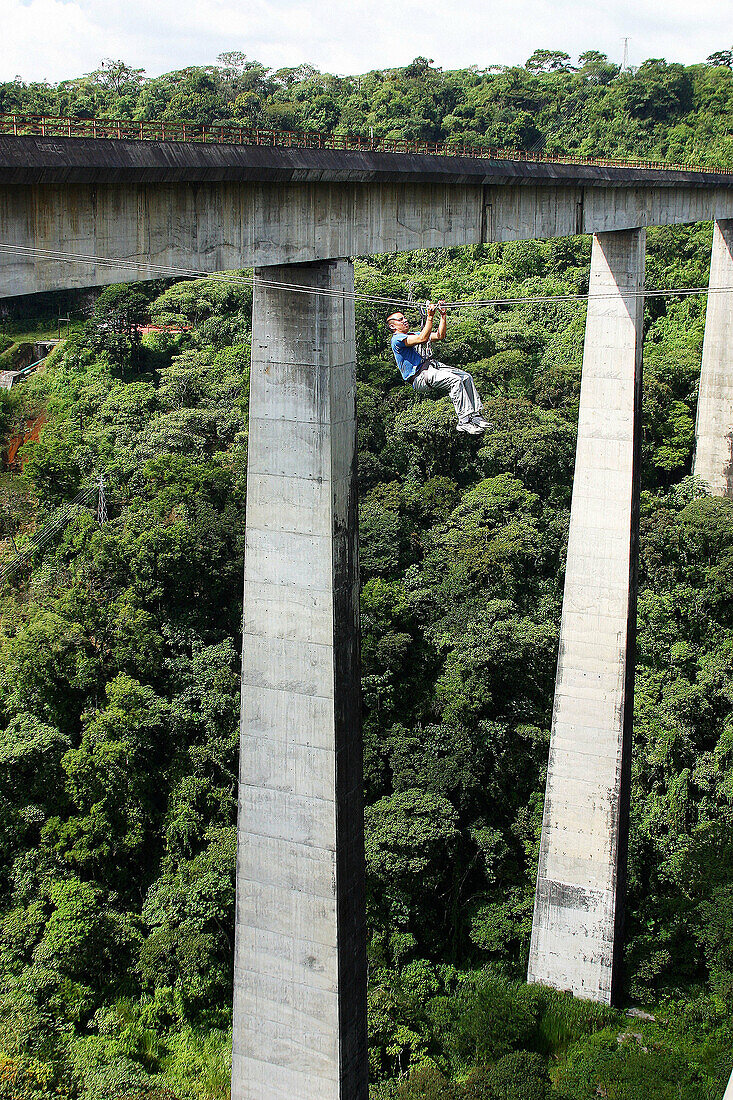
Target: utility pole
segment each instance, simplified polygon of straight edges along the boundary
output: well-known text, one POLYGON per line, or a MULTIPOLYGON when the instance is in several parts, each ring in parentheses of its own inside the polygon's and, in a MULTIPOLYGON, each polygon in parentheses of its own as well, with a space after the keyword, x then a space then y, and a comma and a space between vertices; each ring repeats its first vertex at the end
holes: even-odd
POLYGON ((105 494, 104 477, 102 473, 100 473, 98 488, 98 500, 97 519, 100 526, 104 525, 108 518, 105 494))

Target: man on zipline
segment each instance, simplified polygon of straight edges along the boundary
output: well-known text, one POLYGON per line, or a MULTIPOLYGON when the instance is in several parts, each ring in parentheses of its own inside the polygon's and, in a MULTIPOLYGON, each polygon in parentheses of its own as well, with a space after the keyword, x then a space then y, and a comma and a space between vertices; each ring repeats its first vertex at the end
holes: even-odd
POLYGON ((404 380, 412 383, 414 390, 419 393, 438 395, 448 392, 453 402, 458 419, 456 430, 473 435, 481 435, 490 424, 480 413, 482 403, 470 374, 460 368, 448 366, 433 358, 433 343, 445 339, 447 306, 442 301, 435 305, 428 301, 426 320, 420 333, 411 332, 407 321, 401 312, 394 313, 387 318, 387 324, 392 333, 391 346, 399 369, 404 380), (432 331, 436 308, 441 313, 437 332, 432 331))

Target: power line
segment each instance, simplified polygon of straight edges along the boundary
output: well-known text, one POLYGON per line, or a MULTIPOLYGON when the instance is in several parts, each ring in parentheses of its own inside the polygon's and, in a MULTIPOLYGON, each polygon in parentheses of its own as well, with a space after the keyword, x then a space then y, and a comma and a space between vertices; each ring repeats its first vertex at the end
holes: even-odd
POLYGON ((51 520, 40 531, 35 534, 17 555, 0 569, 0 581, 5 579, 30 560, 34 553, 46 546, 53 536, 59 532, 70 520, 77 510, 90 501, 103 483, 100 476, 100 484, 89 487, 80 491, 67 505, 63 506, 51 520))
MULTIPOLYGON (((250 287, 259 286, 291 293, 297 293, 390 306, 396 305, 405 308, 416 308, 414 300, 355 293, 351 294, 337 289, 316 287, 294 283, 284 283, 265 279, 258 275, 242 276, 224 272, 215 272, 158 265, 142 260, 128 260, 97 256, 84 256, 59 250, 40 249, 27 246, 10 246, 0 242, 0 253, 23 258, 39 257, 60 262, 133 269, 144 267, 155 274, 184 279, 207 279, 224 282, 234 282, 250 287)), ((483 299, 468 299, 448 301, 447 306, 452 309, 481 308, 527 304, 554 304, 580 301, 584 302, 622 298, 687 296, 730 291, 730 287, 699 286, 695 287, 645 288, 638 291, 598 294, 533 295, 483 299)))

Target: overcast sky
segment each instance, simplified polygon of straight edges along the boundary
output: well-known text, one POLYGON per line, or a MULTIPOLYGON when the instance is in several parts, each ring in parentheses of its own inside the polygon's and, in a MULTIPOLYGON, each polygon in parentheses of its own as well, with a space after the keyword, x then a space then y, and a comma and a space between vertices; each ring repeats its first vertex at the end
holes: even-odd
POLYGON ((689 63, 704 60, 711 52, 733 46, 733 0, 543 0, 458 0, 454 3, 405 0, 399 5, 387 0, 0 0, 2 43, 0 47, 0 79, 59 80, 93 71, 103 58, 121 59, 153 76, 189 65, 211 64, 222 51, 239 50, 273 68, 309 62, 324 70, 344 74, 406 64, 418 55, 428 56, 444 68, 522 63, 538 47, 566 50, 574 58, 586 49, 599 49, 618 62, 623 58, 622 36, 629 36, 629 63, 635 64, 654 56, 689 63))

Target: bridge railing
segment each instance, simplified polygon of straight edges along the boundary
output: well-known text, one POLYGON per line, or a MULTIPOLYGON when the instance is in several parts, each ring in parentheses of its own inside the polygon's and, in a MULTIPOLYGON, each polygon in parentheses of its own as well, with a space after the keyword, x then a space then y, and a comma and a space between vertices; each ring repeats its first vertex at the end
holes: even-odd
POLYGON ((0 135, 35 135, 58 138, 84 138, 170 142, 191 142, 286 148, 323 149, 461 157, 508 161, 580 165, 615 168, 622 167, 663 170, 709 172, 732 174, 733 169, 692 163, 683 164, 654 161, 640 158, 619 159, 559 154, 546 154, 523 150, 466 144, 458 142, 434 142, 376 139, 358 135, 330 134, 314 132, 274 131, 226 125, 202 125, 181 121, 168 122, 121 119, 78 118, 19 114, 0 115, 0 135))

